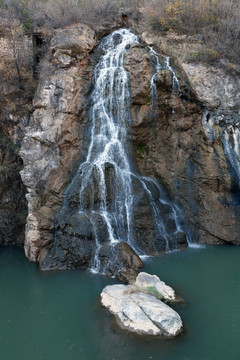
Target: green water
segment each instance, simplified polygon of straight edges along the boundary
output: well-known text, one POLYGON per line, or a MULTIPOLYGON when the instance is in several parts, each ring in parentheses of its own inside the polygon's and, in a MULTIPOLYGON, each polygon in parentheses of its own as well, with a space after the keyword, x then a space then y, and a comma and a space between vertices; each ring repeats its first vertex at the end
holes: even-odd
POLYGON ((103 287, 117 281, 82 271, 76 271, 49 273, 40 273, 37 266, 26 261, 22 249, 0 248, 0 283, 1 287, 0 304, 0 360, 98 360, 142 360, 146 359, 161 360, 240 360, 240 247, 225 246, 227 247, 209 247, 202 249, 190 249, 148 260, 145 270, 151 273, 155 273, 174 287, 187 303, 176 308, 183 320, 185 330, 183 335, 175 339, 167 340, 137 336, 120 330, 106 310, 100 307, 98 297, 103 287))

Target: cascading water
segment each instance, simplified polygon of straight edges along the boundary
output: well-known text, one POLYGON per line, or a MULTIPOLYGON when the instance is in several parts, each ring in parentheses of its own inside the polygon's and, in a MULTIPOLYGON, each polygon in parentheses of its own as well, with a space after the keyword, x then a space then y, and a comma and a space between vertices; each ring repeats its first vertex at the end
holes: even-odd
MULTIPOLYGON (((141 182, 143 187, 147 194, 152 210, 154 216, 156 231, 159 236, 164 236, 166 243, 166 251, 175 250, 177 249, 177 243, 173 241, 173 233, 174 233, 175 237, 179 233, 183 232, 184 224, 184 219, 180 212, 180 211, 176 204, 172 203, 162 196, 162 192, 160 186, 153 179, 146 177, 140 177, 141 182), (173 220, 176 226, 175 231, 172 233, 169 233, 166 227, 161 211, 161 207, 159 207, 159 203, 164 206, 168 206, 171 210, 169 213, 169 217, 173 220), (151 191, 152 186, 157 187, 159 194, 159 198, 155 202, 151 191)), ((187 233, 186 232, 187 237, 188 237, 187 233)), ((185 232, 187 231, 184 229, 185 232)))
MULTIPOLYGON (((92 94, 92 105, 90 115, 92 121, 91 138, 86 161, 80 167, 78 172, 81 179, 81 184, 79 192, 80 206, 79 211, 89 213, 89 217, 92 218, 92 214, 101 216, 106 224, 108 232, 108 240, 112 245, 120 240, 125 240, 132 248, 136 250, 132 234, 132 211, 133 199, 130 167, 127 152, 127 131, 131 124, 131 120, 129 108, 129 101, 130 97, 129 90, 128 77, 123 65, 126 48, 130 46, 131 43, 138 42, 137 37, 126 30, 120 30, 107 38, 102 47, 104 54, 95 68, 94 77, 95 88, 92 94), (90 197, 90 205, 86 199, 89 195, 89 191, 93 192, 94 186, 98 189, 97 194, 97 205, 93 193, 90 197), (114 175, 107 179, 106 169, 111 169, 114 175), (112 182, 111 186, 106 185, 108 180, 112 182)), ((96 230, 96 253, 94 258, 93 267, 97 270, 99 270, 98 254, 100 247, 98 240, 98 235, 96 230)), ((90 220, 94 223, 94 219, 90 220)))
POLYGON ((202 124, 205 130, 206 136, 212 144, 217 138, 221 139, 224 152, 231 166, 234 170, 237 177, 239 186, 240 186, 240 126, 239 128, 240 121, 240 117, 238 113, 230 117, 226 116, 223 114, 216 114, 205 111, 202 118, 202 124))
POLYGON ((239 187, 240 185, 240 131, 238 127, 235 127, 231 125, 229 125, 227 129, 223 132, 222 136, 223 146, 224 146, 224 150, 231 164, 237 175, 239 183, 239 187))
POLYGON ((170 58, 162 55, 156 52, 153 48, 149 46, 149 52, 151 60, 152 63, 155 69, 155 71, 150 81, 150 90, 153 107, 153 113, 155 113, 157 108, 157 88, 156 83, 158 75, 159 72, 163 70, 167 70, 171 71, 172 75, 173 82, 172 85, 173 92, 177 92, 181 96, 180 84, 178 80, 177 76, 174 70, 170 65, 170 58))
MULTIPOLYGON (((56 219, 56 229, 54 246, 47 260, 49 268, 53 267, 50 262, 56 263, 63 257, 70 258, 69 252, 74 259, 77 251, 81 252, 80 257, 96 272, 108 273, 109 265, 112 261, 118 261, 112 251, 122 240, 126 243, 139 255, 149 254, 163 250, 168 251, 175 248, 177 234, 182 232, 182 221, 176 206, 161 198, 161 190, 159 186, 154 180, 139 175, 132 168, 130 158, 131 119, 130 104, 129 78, 124 66, 124 56, 131 44, 138 43, 138 38, 128 30, 120 29, 105 38, 100 45, 101 56, 94 70, 93 87, 89 117, 91 123, 90 136, 86 159, 80 166, 71 183, 66 190, 64 195, 63 206, 56 219), (144 247, 142 236, 138 230, 146 214, 150 214, 153 239, 144 247), (107 261, 101 261, 101 255, 107 244, 110 257, 107 261), (96 243, 92 247, 87 239, 96 243), (73 239, 74 234, 74 241, 69 246, 69 239, 73 239), (80 249, 77 240, 82 241, 80 249), (90 260, 87 251, 91 253, 90 260), (143 213, 138 212, 140 207, 143 213), (136 222, 140 223, 137 228, 136 222), (84 247, 88 249, 85 253, 84 247)), ((67 267, 74 267, 83 262, 78 259, 73 260, 67 260, 67 267)), ((157 59, 157 55, 151 48, 151 54, 156 58, 156 72, 160 69, 160 64, 157 59)), ((151 91, 155 92, 154 87, 156 74, 151 79, 151 91)), ((165 68, 170 70, 169 61, 165 57, 165 68)), ((178 82, 174 79, 174 87, 178 82)))

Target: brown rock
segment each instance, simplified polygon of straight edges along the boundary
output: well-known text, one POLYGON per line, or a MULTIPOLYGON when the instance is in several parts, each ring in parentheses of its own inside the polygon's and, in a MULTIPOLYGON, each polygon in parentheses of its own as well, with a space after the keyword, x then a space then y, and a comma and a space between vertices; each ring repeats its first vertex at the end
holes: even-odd
POLYGON ((125 282, 133 282, 137 275, 137 270, 143 267, 144 265, 142 261, 139 257, 134 251, 127 243, 121 241, 115 245, 107 244, 103 244, 101 248, 99 253, 100 265, 101 270, 109 275, 114 275, 121 280, 125 282))
MULTIPOLYGON (((132 97, 133 131, 134 146, 137 164, 143 174, 160 180, 172 195, 180 203, 185 215, 186 222, 190 227, 192 234, 192 241, 204 243, 218 243, 231 242, 235 244, 240 244, 239 205, 234 201, 235 196, 232 188, 236 182, 231 176, 231 169, 221 141, 221 127, 216 130, 220 140, 213 143, 207 139, 202 123, 203 109, 197 100, 189 93, 190 98, 186 101, 173 92, 171 86, 171 75, 168 71, 164 71, 159 74, 157 83, 158 91, 158 109, 154 121, 144 106, 139 104, 137 110, 134 108, 135 95, 132 97), (147 151, 140 154, 138 150, 140 143, 147 151), (141 120, 138 119, 141 113, 141 120)), ((235 93, 234 80, 228 76, 223 77, 222 72, 208 67, 189 65, 183 64, 183 68, 187 72, 190 83, 189 89, 193 88, 198 99, 211 108, 217 107, 221 103, 223 114, 228 114, 234 106, 238 106, 239 100, 235 93), (204 78, 208 82, 208 86, 200 79, 204 78), (214 96, 221 100, 215 104, 214 96), (231 97, 227 105, 226 98, 231 97)), ((141 63, 135 65, 131 78, 145 78, 147 70, 147 64, 141 74, 141 63)), ((143 85, 140 98, 148 97, 149 92, 143 85)), ((184 76, 179 76, 181 87, 186 89, 186 84, 182 84, 184 76)), ((221 126, 225 123, 221 117, 216 117, 222 121, 221 126)), ((131 92, 135 94, 135 84, 131 92)), ((140 51, 135 47, 135 52, 140 51)), ((151 74, 151 68, 147 71, 151 74)), ((232 120, 234 116, 232 111, 232 120)))
POLYGON ((95 32, 85 25, 79 24, 62 29, 56 30, 51 41, 51 50, 54 55, 52 62, 52 72, 47 74, 40 83, 33 102, 35 109, 25 135, 21 149, 21 155, 24 161, 24 169, 21 173, 22 179, 28 189, 28 209, 29 215, 26 230, 25 252, 30 261, 37 261, 39 252, 44 244, 49 243, 49 239, 53 239, 53 216, 62 204, 62 195, 74 171, 73 167, 75 162, 79 160, 87 109, 86 105, 91 83, 92 67, 89 53, 96 44, 95 32))

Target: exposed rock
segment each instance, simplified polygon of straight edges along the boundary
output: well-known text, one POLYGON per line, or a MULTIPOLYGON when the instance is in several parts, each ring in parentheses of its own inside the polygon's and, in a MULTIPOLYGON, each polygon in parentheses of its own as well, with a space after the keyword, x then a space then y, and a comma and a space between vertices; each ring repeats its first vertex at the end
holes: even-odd
POLYGON ((165 300, 174 301, 176 301, 176 297, 175 292, 171 287, 167 285, 162 281, 155 275, 151 275, 147 273, 143 272, 142 272, 140 273, 139 273, 134 284, 136 287, 141 288, 148 289, 149 287, 154 289, 162 295, 165 300))
POLYGON ((180 316, 172 309, 161 301, 150 295, 137 290, 133 292, 131 286, 119 285, 106 286, 101 294, 101 302, 116 318, 121 327, 135 333, 153 335, 160 335, 170 337, 178 335, 182 331, 183 325, 180 316))
POLYGON ((175 240, 177 244, 177 249, 183 249, 187 247, 188 245, 186 234, 183 232, 177 232, 175 235, 175 240))
POLYGON ((133 104, 140 105, 144 105, 149 103, 150 80, 151 78, 150 56, 146 51, 141 45, 134 44, 131 48, 126 54, 125 67, 129 73, 131 85, 131 99, 133 104))
POLYGON ((53 246, 49 253, 44 252, 44 260, 42 250, 41 251, 38 260, 40 264, 41 270, 69 269, 74 268, 84 268, 88 267, 92 257, 93 252, 94 240, 92 225, 87 216, 83 214, 75 214, 68 217, 64 213, 58 215, 58 225, 55 229, 55 236, 58 240, 53 246))
MULTIPOLYGON (((142 173, 161 181, 165 188, 178 203, 183 211, 192 236, 191 240, 195 242, 218 244, 229 242, 240 244, 240 207, 238 195, 239 189, 239 176, 236 178, 238 154, 229 153, 238 147, 232 135, 237 139, 237 131, 239 115, 239 85, 234 78, 213 66, 207 66, 202 64, 192 65, 181 62, 183 58, 179 57, 177 61, 178 67, 177 73, 184 96, 180 98, 170 85, 170 73, 165 71, 158 74, 157 89, 158 94, 157 103, 157 110, 152 118, 151 113, 151 104, 140 105, 141 101, 133 95, 132 100, 133 132, 133 141, 136 158, 136 162, 142 173), (226 141, 228 137, 230 149, 227 156, 226 141), (214 130, 206 125, 207 121, 214 126, 214 130), (202 124, 202 118, 205 113, 205 128, 202 124), (230 159, 234 155, 236 160, 230 159), (188 85, 188 94, 185 92, 188 85), (208 111, 203 108, 208 106, 208 111), (187 84, 184 79, 188 80, 187 84)), ((141 64, 136 63, 130 74, 131 80, 142 76, 145 80, 146 72, 152 75, 152 67, 145 65, 141 75, 141 64)), ((164 39, 155 38, 146 33, 143 38, 157 47, 164 43, 164 39)), ((143 85, 139 82, 138 94, 140 99, 150 97, 143 80, 143 85)), ((179 40, 174 38, 170 45, 183 50, 184 39, 179 40)), ((136 47, 134 51, 142 54, 143 49, 136 47)), ((135 94, 134 84, 131 88, 133 94, 135 94)))
POLYGON ((27 206, 25 198, 25 188, 22 183, 19 172, 22 168, 22 161, 18 154, 18 147, 5 136, 0 127, 0 245, 23 245, 24 241, 24 231, 27 212, 27 206))
POLYGON ((34 111, 21 148, 21 155, 24 161, 24 169, 21 173, 22 178, 28 189, 27 199, 29 212, 26 230, 25 252, 30 261, 37 261, 39 252, 44 246, 48 249, 52 246, 53 238, 53 223, 54 215, 62 203, 62 195, 67 184, 71 179, 75 162, 79 160, 85 128, 87 105, 87 97, 90 92, 92 69, 89 53, 96 44, 94 31, 84 25, 76 25, 63 29, 56 30, 51 41, 51 47, 53 55, 49 63, 51 71, 44 68, 34 100, 34 111))
MULTIPOLYGON (((223 132, 221 128, 228 132, 229 143, 233 144, 235 128, 239 127, 239 105, 238 86, 230 76, 224 75, 223 71, 211 66, 187 64, 182 57, 175 61, 180 87, 180 94, 172 88, 173 74, 169 69, 160 70, 156 78, 157 97, 154 108, 150 94, 150 81, 155 70, 148 48, 135 43, 126 54, 125 66, 129 73, 131 84, 131 107, 133 130, 128 132, 128 136, 133 138, 133 160, 141 173, 154 179, 156 183, 151 183, 151 196, 157 212, 161 213, 165 230, 168 235, 169 250, 187 246, 186 236, 182 231, 186 223, 194 242, 221 244, 228 242, 240 244, 240 212, 238 192, 239 184, 233 162, 226 155, 226 150, 222 140, 223 132), (174 219, 170 205, 174 202, 182 217, 179 221, 181 230, 174 219), (162 190, 167 201, 158 202, 159 195, 162 190), (161 191, 156 184, 162 184, 161 191), (233 123, 233 108, 235 119, 233 123)), ((56 30, 52 38, 49 55, 50 59, 49 68, 44 68, 34 101, 34 111, 22 145, 21 154, 24 161, 24 169, 21 173, 22 178, 28 189, 27 197, 29 212, 26 230, 25 252, 30 260, 41 262, 43 268, 53 268, 86 267, 94 259, 96 239, 91 224, 85 219, 76 220, 79 207, 78 181, 72 184, 72 192, 66 200, 69 208, 59 211, 63 204, 63 195, 86 151, 82 139, 89 136, 87 120, 88 98, 91 89, 92 63, 90 53, 98 43, 93 30, 84 25, 75 25, 64 29, 56 30), (52 249, 54 232, 54 222, 59 236, 59 246, 52 249)), ((133 179, 134 205, 132 216, 135 225, 133 231, 134 238, 146 254, 154 254, 167 250, 166 234, 156 234, 149 198, 144 191, 140 179, 133 179)), ((136 275, 136 270, 141 264, 136 254, 122 242, 114 247, 104 244, 99 254, 102 269, 107 268, 106 272, 112 274, 117 272, 120 279, 133 281, 136 275), (120 259, 118 268, 112 263, 120 259)), ((103 217, 96 215, 93 219, 101 245, 107 241, 107 229, 103 217)), ((145 33, 141 38, 156 49, 164 48, 164 40, 145 33)), ((89 191, 93 192, 94 206, 99 203, 98 187, 94 184, 83 199, 84 207, 89 208, 91 197, 89 191)), ((179 49, 184 46, 186 38, 167 35, 167 41, 172 41, 179 49)), ((112 180, 112 165, 107 163, 104 170, 106 178, 107 190, 112 180)), ((111 208, 111 192, 107 191, 108 208, 111 208)))
POLYGON ((99 254, 100 267, 103 272, 110 275, 114 275, 121 280, 125 282, 133 282, 136 277, 138 269, 143 267, 144 265, 142 261, 139 257, 134 251, 127 243, 121 241, 114 245, 106 243, 101 248, 99 254))
POLYGON ((61 29, 57 30, 53 36, 51 42, 51 48, 53 52, 60 49, 65 50, 72 55, 88 55, 89 51, 91 51, 96 44, 96 39, 95 32, 85 24, 77 24, 61 29))
POLYGON ((181 66, 188 78, 190 84, 200 102, 208 109, 214 109, 218 108, 235 110, 236 107, 240 108, 240 89, 239 82, 234 79, 233 76, 226 74, 223 69, 216 68, 216 67, 204 64, 190 64, 182 63, 181 66))

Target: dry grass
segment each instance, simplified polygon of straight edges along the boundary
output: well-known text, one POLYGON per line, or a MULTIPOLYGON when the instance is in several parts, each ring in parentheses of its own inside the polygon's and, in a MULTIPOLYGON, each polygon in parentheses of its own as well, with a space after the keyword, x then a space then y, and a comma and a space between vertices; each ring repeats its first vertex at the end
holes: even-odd
MULTIPOLYGON (((239 0, 37 0, 0 0, 0 31, 6 26, 1 23, 4 19, 11 23, 16 19, 21 23, 25 32, 31 33, 33 29, 39 28, 44 29, 50 29, 57 28, 79 22, 83 22, 93 26, 108 24, 114 22, 123 8, 130 10, 133 16, 138 13, 139 8, 143 9, 144 16, 149 25, 157 32, 166 31, 172 31, 180 34, 195 35, 206 44, 206 48, 215 51, 221 56, 225 56, 231 61, 239 62, 240 52, 240 4, 239 0)), ((203 54, 203 59, 208 57, 203 54)))
POLYGON ((118 15, 121 8, 126 8, 136 11, 139 0, 37 0, 0 0, 0 17, 4 11, 4 19, 7 15, 10 18, 16 18, 21 21, 26 31, 30 31, 36 27, 49 29, 62 27, 79 22, 83 22, 92 25, 97 25, 114 21, 118 15))
MULTIPOLYGON (((219 53, 236 62, 239 61, 240 51, 240 5, 239 0, 152 0, 145 2, 146 10, 146 19, 152 28, 156 31, 172 31, 189 35, 197 35, 207 44, 207 48, 219 53)), ((209 59, 216 57, 210 54, 209 59)), ((209 57, 206 54, 205 58, 209 57)))

